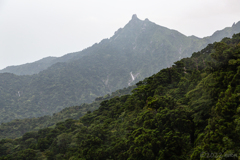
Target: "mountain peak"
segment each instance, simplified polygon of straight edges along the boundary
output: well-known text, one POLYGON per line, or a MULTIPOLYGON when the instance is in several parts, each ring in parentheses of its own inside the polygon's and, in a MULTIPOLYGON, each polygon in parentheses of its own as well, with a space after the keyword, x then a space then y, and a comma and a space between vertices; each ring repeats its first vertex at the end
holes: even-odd
POLYGON ((136 14, 133 14, 132 17, 132 19, 126 24, 124 28, 127 28, 125 27, 129 28, 129 27, 133 29, 137 26, 140 26, 143 21, 138 18, 136 14))
POLYGON ((138 15, 134 14, 133 13, 132 18, 129 22, 129 24, 133 25, 140 24, 138 23, 143 22, 136 16, 138 15))
POLYGON ((139 20, 136 14, 133 14, 132 16, 132 20, 139 20))

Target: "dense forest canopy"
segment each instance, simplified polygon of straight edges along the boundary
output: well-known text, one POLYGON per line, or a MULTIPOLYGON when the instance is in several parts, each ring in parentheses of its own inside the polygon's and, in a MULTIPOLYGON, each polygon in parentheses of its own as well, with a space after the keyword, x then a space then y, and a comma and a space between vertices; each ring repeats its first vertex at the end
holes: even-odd
POLYGON ((2 160, 9 159, 67 159, 74 160, 78 159, 87 160, 109 160, 113 159, 132 160, 146 160, 167 159, 171 160, 202 159, 239 159, 240 153, 240 137, 239 133, 240 115, 239 116, 240 107, 240 34, 236 34, 231 38, 225 38, 220 42, 210 44, 205 48, 198 52, 194 52, 190 58, 185 58, 175 62, 171 67, 163 69, 157 73, 137 83, 137 88, 134 88, 131 95, 118 96, 101 102, 99 108, 93 112, 89 112, 78 120, 69 119, 63 122, 59 122, 52 128, 46 128, 36 131, 25 133, 21 138, 13 139, 2 139, 0 142, 0 155, 2 160))
POLYGON ((68 119, 73 119, 77 120, 78 119, 89 112, 96 110, 100 105, 101 101, 113 98, 117 96, 122 96, 127 94, 131 94, 131 91, 137 86, 133 85, 123 89, 118 90, 110 94, 101 97, 97 97, 94 102, 90 103, 91 104, 84 103, 80 105, 76 106, 73 106, 65 108, 59 112, 55 113, 51 116, 46 115, 41 117, 35 118, 16 119, 12 121, 5 123, 1 123, 0 128, 0 140, 4 138, 10 138, 12 139, 20 137, 25 133, 31 131, 37 131, 44 128, 49 127, 55 127, 56 123, 67 120, 68 119))

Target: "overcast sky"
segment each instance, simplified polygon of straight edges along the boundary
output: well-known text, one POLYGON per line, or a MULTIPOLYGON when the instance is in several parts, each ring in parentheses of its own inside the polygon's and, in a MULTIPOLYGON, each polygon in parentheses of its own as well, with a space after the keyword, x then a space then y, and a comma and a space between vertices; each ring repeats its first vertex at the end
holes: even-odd
POLYGON ((231 26, 235 22, 240 21, 240 0, 0 0, 0 70, 11 65, 17 65, 35 61, 48 56, 61 56, 65 54, 81 50, 101 41, 102 39, 111 37, 117 29, 122 27, 129 22, 133 14, 137 14, 138 18, 143 20, 147 18, 151 21, 157 24, 168 28, 177 30, 182 33, 188 36, 193 35, 200 37, 210 36, 215 31, 231 26))

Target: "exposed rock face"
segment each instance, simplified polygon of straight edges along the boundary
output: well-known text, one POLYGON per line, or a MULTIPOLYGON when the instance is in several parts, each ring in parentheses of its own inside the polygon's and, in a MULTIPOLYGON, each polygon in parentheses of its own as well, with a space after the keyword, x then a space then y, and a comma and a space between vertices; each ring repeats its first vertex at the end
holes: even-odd
POLYGON ((132 20, 139 20, 136 14, 133 14, 132 16, 132 20))

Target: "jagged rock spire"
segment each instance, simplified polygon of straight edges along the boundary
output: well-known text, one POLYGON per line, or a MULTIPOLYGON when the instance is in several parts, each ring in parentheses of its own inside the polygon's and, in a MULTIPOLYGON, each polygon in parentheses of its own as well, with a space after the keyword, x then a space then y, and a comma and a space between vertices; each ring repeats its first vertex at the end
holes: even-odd
POLYGON ((138 18, 136 14, 133 14, 132 16, 132 20, 136 20, 137 19, 138 21, 138 18))

